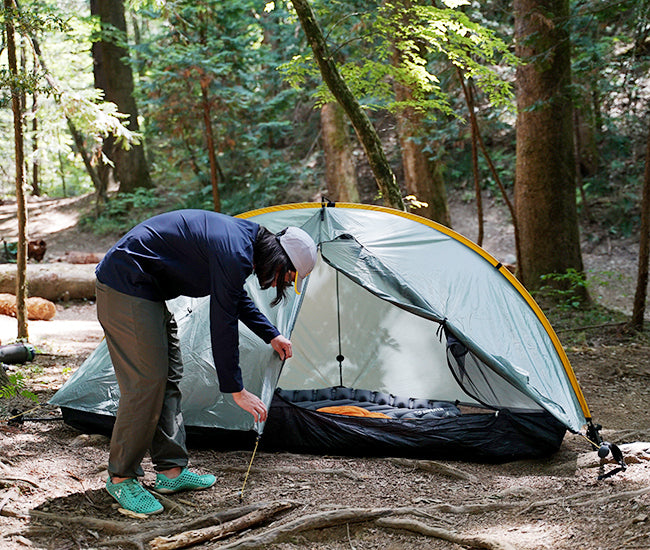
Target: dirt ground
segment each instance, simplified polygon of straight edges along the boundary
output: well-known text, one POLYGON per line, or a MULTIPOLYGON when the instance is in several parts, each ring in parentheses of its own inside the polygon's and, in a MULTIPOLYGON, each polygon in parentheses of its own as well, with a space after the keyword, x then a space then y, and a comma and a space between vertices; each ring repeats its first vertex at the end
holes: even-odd
MULTIPOLYGON (((598 326, 576 339, 571 331, 561 335, 596 422, 603 425, 602 437, 623 447, 628 469, 599 482, 599 459, 589 443, 579 436, 568 434, 559 452, 550 458, 495 465, 460 462, 402 462, 389 458, 357 458, 257 452, 244 491, 240 493, 253 449, 223 453, 203 448, 191 449, 191 464, 196 470, 218 474, 218 484, 207 491, 174 495, 165 502, 165 513, 149 519, 131 519, 119 513, 103 487, 106 476, 107 438, 81 434, 61 423, 58 410, 45 405, 25 414, 39 420, 16 424, 7 421, 13 407, 25 412, 35 404, 22 398, 0 399, 0 549, 34 549, 149 548, 147 542, 156 532, 183 531, 228 519, 217 514, 276 501, 290 502, 291 508, 278 514, 262 528, 249 528, 230 538, 199 543, 194 548, 249 548, 354 550, 445 549, 474 548, 580 550, 650 549, 650 442, 650 384, 650 345, 647 337, 629 338, 616 327, 598 326), (285 533, 275 539, 260 540, 261 533, 285 533)), ((30 321, 30 340, 41 352, 32 363, 20 367, 28 376, 28 386, 44 404, 102 339, 92 302, 59 304, 54 321, 30 321)), ((629 312, 636 253, 634 238, 615 241, 585 235, 585 263, 595 282, 592 292, 603 305, 629 312)), ((75 227, 78 199, 35 202, 30 219, 31 235, 47 240, 49 262, 71 250, 103 253, 114 239, 80 234, 75 227)), ((484 248, 503 261, 510 261, 513 234, 496 207, 488 214, 484 248)), ((454 228, 473 240, 475 231, 470 207, 459 202, 452 209, 454 228)), ((11 241, 14 220, 10 204, 0 206, 0 236, 11 241)), ((15 319, 0 315, 0 338, 5 344, 15 338, 15 319)), ((147 458, 145 484, 154 482, 147 458)), ((611 471, 616 465, 607 464, 604 471, 611 471)))

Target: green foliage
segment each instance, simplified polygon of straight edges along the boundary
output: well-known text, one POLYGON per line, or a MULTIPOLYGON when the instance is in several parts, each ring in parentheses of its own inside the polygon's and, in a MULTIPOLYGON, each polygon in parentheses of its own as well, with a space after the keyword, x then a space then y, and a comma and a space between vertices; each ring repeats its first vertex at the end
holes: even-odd
POLYGON ((80 226, 91 228, 97 235, 122 234, 135 225, 150 217, 152 213, 160 204, 158 193, 155 189, 138 188, 132 193, 121 193, 116 195, 109 200, 98 216, 88 215, 81 217, 79 221, 80 226))
MULTIPOLYGON (((25 134, 28 172, 34 162, 39 164, 41 190, 52 196, 70 196, 93 189, 70 136, 65 113, 83 134, 85 146, 97 161, 102 138, 112 132, 125 144, 144 138, 154 180, 176 205, 212 209, 210 174, 204 115, 211 120, 223 210, 232 213, 287 200, 304 200, 319 190, 323 167, 318 144, 319 121, 315 105, 331 100, 289 0, 270 2, 213 0, 161 2, 150 0, 130 0, 127 4, 128 37, 103 28, 89 15, 88 0, 24 0, 16 20, 17 34, 37 37, 54 85, 45 81, 44 67, 33 63, 30 41, 20 39, 27 62, 17 83, 26 91, 25 134), (90 46, 99 33, 130 49, 143 137, 128 132, 119 113, 94 90, 90 46), (37 104, 31 109, 31 91, 37 91, 37 104), (39 123, 36 133, 30 129, 33 119, 39 123)), ((470 136, 459 78, 471 79, 478 91, 476 112, 488 150, 506 187, 514 182, 515 138, 512 87, 517 60, 512 56, 512 4, 505 2, 468 2, 460 0, 372 3, 356 0, 336 1, 310 0, 340 72, 376 122, 382 122, 390 135, 404 109, 426 114, 418 138, 433 159, 444 165, 444 176, 452 190, 473 193, 470 136), (408 86, 413 96, 398 103, 394 88, 396 82, 408 86)), ((588 212, 616 234, 633 235, 639 223, 638 193, 642 179, 642 144, 646 131, 647 100, 642 84, 650 66, 646 37, 649 1, 624 0, 605 4, 591 0, 572 0, 569 20, 572 45, 573 98, 583 121, 595 131, 596 166, 582 174, 588 212)), ((9 86, 5 70, 0 95, 0 151, 7 160, 13 155, 9 86)), ((105 232, 133 225, 127 215, 110 213, 89 221, 105 232)), ((11 163, 6 163, 0 175, 0 195, 13 194, 11 163)), ((482 154, 479 158, 482 186, 491 193, 495 186, 482 154)), ((386 152, 397 159, 397 147, 386 152)))
MULTIPOLYGON (((8 86, 16 84, 26 96, 25 137, 26 167, 39 166, 39 184, 42 192, 56 196, 67 196, 86 192, 93 187, 70 137, 67 120, 71 120, 86 141, 85 147, 94 155, 104 137, 112 133, 120 145, 127 148, 141 138, 123 125, 124 118, 111 103, 103 103, 101 95, 93 86, 92 61, 89 50, 90 20, 83 17, 88 11, 88 3, 80 0, 65 0, 58 2, 50 0, 26 0, 14 15, 18 46, 23 50, 26 62, 21 66, 18 78, 9 80, 6 71, 0 70, 0 108, 8 106, 8 86), (40 47, 40 57, 33 51, 37 42, 40 47), (33 133, 31 122, 37 120, 37 130, 33 133)), ((0 151, 5 152, 5 158, 13 155, 13 132, 9 132, 9 110, 0 113, 0 126, 5 132, 0 133, 0 151)), ((14 177, 10 168, 0 175, 0 193, 4 193, 4 178, 10 184, 14 177)), ((0 17, 6 17, 4 11, 0 11, 0 17)))
MULTIPOLYGON (((494 68, 498 65, 515 67, 519 61, 509 50, 508 44, 493 31, 472 20, 458 8, 468 2, 444 2, 448 7, 443 9, 427 5, 407 5, 398 1, 393 3, 384 3, 380 8, 356 13, 347 20, 336 21, 328 32, 329 42, 340 41, 340 45, 329 46, 340 57, 344 57, 340 64, 340 72, 355 96, 368 108, 385 108, 395 112, 409 107, 430 114, 436 111, 445 115, 458 114, 451 106, 449 96, 441 86, 440 71, 455 67, 461 70, 465 78, 473 79, 496 108, 512 109, 512 85, 494 68), (407 103, 395 100, 394 82, 407 86, 414 96, 407 103), (401 64, 396 64, 395 52, 400 52, 401 64)), ((318 70, 311 54, 304 53, 280 67, 288 82, 295 86, 311 80, 318 80, 318 70)), ((325 85, 320 85, 315 93, 318 104, 333 100, 325 85)), ((336 7, 329 10, 329 19, 336 16, 336 7)))
POLYGON ((0 387, 0 398, 3 398, 7 399, 18 396, 27 398, 37 403, 38 399, 37 396, 26 388, 26 382, 25 384, 26 377, 20 370, 14 373, 8 374, 9 384, 0 387))
POLYGON ((295 110, 303 95, 284 83, 276 69, 282 58, 295 51, 292 29, 284 23, 288 14, 281 1, 261 12, 259 3, 249 0, 236 3, 220 0, 198 2, 182 1, 166 5, 155 15, 168 23, 152 30, 147 39, 135 47, 133 57, 140 61, 136 68, 142 76, 139 98, 147 121, 146 136, 156 146, 149 149, 155 175, 181 195, 181 204, 212 208, 205 117, 209 115, 215 150, 219 166, 219 185, 223 210, 230 209, 228 205, 264 201, 259 206, 278 201, 285 189, 295 184, 302 147, 296 145, 292 135, 297 134, 295 110))
POLYGON ((587 280, 585 274, 572 268, 563 273, 553 273, 544 275, 541 277, 543 284, 536 295, 540 300, 547 302, 551 301, 560 311, 576 310, 584 305, 587 288, 587 280))
POLYGON ((638 230, 640 214, 638 206, 644 165, 638 160, 644 153, 647 130, 647 99, 639 83, 647 75, 650 64, 646 43, 650 3, 646 0, 627 0, 602 4, 583 0, 572 4, 571 26, 572 36, 572 54, 573 100, 582 123, 590 132, 582 145, 590 147, 585 153, 594 157, 583 175, 583 190, 588 204, 583 206, 594 220, 614 234, 630 236, 638 230))

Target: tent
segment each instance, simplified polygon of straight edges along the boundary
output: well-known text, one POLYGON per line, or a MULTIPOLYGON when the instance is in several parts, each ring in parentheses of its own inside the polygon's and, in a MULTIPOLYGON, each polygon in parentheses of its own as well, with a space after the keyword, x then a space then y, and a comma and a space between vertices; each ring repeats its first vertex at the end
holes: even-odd
MULTIPOLYGON (((186 430, 203 444, 222 447, 238 446, 261 436, 261 448, 296 452, 436 457, 495 462, 548 455, 558 450, 566 432, 596 434, 585 399, 559 340, 538 305, 507 268, 475 244, 450 229, 417 215, 375 206, 346 203, 303 203, 272 207, 241 214, 275 231, 294 224, 308 232, 319 246, 319 259, 301 295, 293 294, 276 309, 269 306, 274 290, 262 291, 253 275, 245 287, 258 306, 285 335, 291 335, 295 355, 284 364, 275 353, 240 323, 240 359, 245 385, 271 407, 266 425, 257 424, 218 389, 210 348, 208 300, 182 297, 168 302, 179 324, 185 372, 181 385, 186 430)), ((65 422, 84 431, 110 431, 120 396, 105 343, 101 344, 50 401, 61 407, 65 422)))

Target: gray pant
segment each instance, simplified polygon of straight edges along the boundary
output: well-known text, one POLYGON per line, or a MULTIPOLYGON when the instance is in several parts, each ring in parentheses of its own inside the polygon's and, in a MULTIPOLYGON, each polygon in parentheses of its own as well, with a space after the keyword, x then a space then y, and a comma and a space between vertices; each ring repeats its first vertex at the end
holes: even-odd
POLYGON ((183 420, 181 412, 181 394, 178 385, 182 376, 183 368, 176 322, 164 302, 157 302, 126 295, 115 290, 97 281, 97 315, 105 333, 108 348, 115 371, 121 394, 111 440, 108 470, 111 476, 124 477, 133 477, 145 475, 140 464, 148 449, 156 471, 186 466, 188 461, 183 420))

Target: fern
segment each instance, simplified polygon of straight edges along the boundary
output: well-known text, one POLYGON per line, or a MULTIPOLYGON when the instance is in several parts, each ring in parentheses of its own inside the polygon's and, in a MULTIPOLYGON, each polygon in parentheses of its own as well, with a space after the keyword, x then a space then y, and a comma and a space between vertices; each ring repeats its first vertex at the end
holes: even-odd
POLYGON ((38 401, 37 396, 26 388, 24 375, 20 372, 16 372, 8 375, 9 383, 6 385, 0 387, 0 398, 8 399, 14 397, 24 397, 36 402, 38 401))

